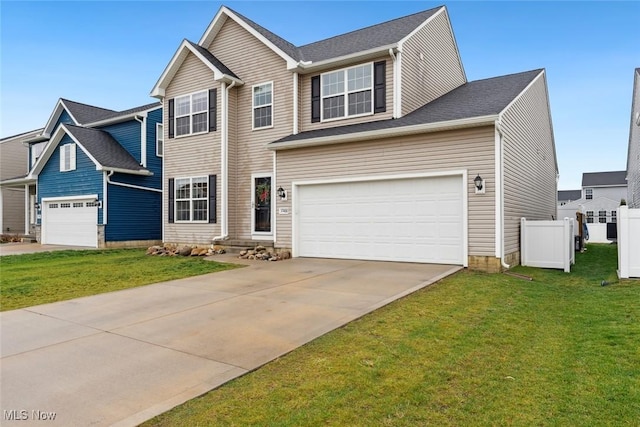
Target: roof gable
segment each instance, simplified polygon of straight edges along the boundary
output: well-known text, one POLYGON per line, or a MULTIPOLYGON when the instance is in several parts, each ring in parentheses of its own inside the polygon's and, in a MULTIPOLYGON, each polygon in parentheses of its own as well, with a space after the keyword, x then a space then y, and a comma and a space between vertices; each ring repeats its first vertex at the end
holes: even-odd
POLYGON ((186 58, 190 53, 194 55, 206 66, 212 71, 215 80, 229 83, 234 82, 239 85, 243 84, 242 80, 239 78, 227 67, 206 49, 186 39, 184 39, 151 91, 151 96, 160 98, 164 97, 166 89, 186 58))
POLYGON ((610 171, 608 172, 603 172, 583 173, 582 180, 582 186, 585 187, 610 186, 627 186, 626 175, 626 171, 610 171))
POLYGON ((29 174, 28 178, 35 178, 42 170, 46 164, 64 136, 67 135, 77 144, 96 166, 96 170, 108 170, 139 175, 151 175, 150 171, 140 165, 134 157, 129 153, 107 132, 98 129, 86 128, 69 124, 61 124, 55 132, 50 141, 29 174))

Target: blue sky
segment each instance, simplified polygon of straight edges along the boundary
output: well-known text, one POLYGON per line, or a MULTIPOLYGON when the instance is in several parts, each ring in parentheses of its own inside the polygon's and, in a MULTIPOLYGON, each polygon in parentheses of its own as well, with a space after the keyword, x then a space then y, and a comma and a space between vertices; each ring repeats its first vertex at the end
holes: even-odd
POLYGON ((515 2, 349 1, 297 2, 138 1, 0 1, 0 136, 4 137, 43 127, 60 97, 116 110, 122 110, 155 101, 148 94, 184 37, 197 42, 220 6, 225 4, 296 45, 300 45, 441 5, 447 6, 468 80, 474 80, 540 68, 546 68, 560 175, 559 189, 580 189, 582 172, 625 170, 629 129, 634 68, 640 67, 640 2, 515 2))

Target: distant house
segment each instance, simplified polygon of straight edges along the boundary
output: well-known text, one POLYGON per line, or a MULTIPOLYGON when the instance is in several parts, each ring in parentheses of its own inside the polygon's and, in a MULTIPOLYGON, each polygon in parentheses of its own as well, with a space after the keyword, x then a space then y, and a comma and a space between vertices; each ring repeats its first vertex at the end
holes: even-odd
POLYGON ((43 130, 23 141, 30 147, 28 163, 31 167, 25 176, 11 180, 8 184, 24 186, 29 195, 27 210, 28 226, 42 244, 61 244, 93 247, 142 245, 161 240, 161 204, 163 138, 162 125, 162 107, 158 102, 123 111, 114 111, 60 98, 43 130))
POLYGON ((582 197, 582 190, 559 190, 558 193, 558 199, 557 197, 558 206, 562 206, 573 201, 578 200, 582 197))
POLYGON ((0 139, 0 233, 24 235, 29 233, 29 224, 27 216, 29 203, 28 186, 20 182, 30 169, 29 158, 29 148, 25 141, 37 135, 43 129, 39 129, 0 139))
POLYGON ((632 100, 632 105, 630 125, 629 140, 627 163, 627 178, 628 188, 627 203, 630 208, 640 208, 640 68, 636 68, 634 72, 634 82, 632 100))
MULTIPOLYGON (((620 205, 622 200, 627 197, 626 171, 613 171, 609 172, 603 172, 583 173, 581 190, 579 199, 566 202, 558 207, 558 218, 569 217, 574 219, 576 211, 584 214, 589 230, 589 241, 594 242, 608 242, 606 228, 606 224, 617 222, 617 209, 620 205)), ((573 195, 577 195, 576 190, 571 190, 573 195)))
POLYGON ((456 264, 494 272, 519 262, 520 218, 549 219, 556 216, 557 162, 548 100, 546 72, 540 69, 468 82, 445 7, 438 7, 298 47, 228 7, 222 6, 197 43, 184 39, 150 93, 164 105, 165 156, 163 218, 164 242, 235 245, 264 245, 278 249, 291 249, 294 256, 456 264))

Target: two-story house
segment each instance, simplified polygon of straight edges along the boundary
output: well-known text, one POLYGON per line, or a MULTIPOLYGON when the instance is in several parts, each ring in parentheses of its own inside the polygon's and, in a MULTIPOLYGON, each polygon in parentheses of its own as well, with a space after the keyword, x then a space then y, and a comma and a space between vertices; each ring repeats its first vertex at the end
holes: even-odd
POLYGON ((165 142, 163 201, 163 241, 176 243, 246 245, 259 243, 279 249, 291 249, 295 256, 455 264, 494 271, 519 262, 519 218, 550 219, 556 215, 557 165, 544 69, 468 82, 445 7, 439 7, 299 47, 223 5, 197 43, 184 39, 150 93, 163 103, 165 142))
POLYGON ((123 111, 114 111, 60 98, 43 130, 23 141, 29 146, 29 173, 25 176, 11 180, 11 185, 23 185, 27 196, 27 224, 40 243, 96 247, 139 245, 153 244, 161 239, 162 145, 162 107, 158 102, 123 111))

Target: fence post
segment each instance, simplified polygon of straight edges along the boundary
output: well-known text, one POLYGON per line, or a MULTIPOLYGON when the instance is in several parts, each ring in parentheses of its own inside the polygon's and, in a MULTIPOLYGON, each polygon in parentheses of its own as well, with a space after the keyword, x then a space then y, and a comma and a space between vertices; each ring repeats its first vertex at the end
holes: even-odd
POLYGON ((522 217, 521 220, 521 264, 524 266, 528 265, 527 252, 526 248, 527 244, 526 218, 522 217))
POLYGON ((563 244, 564 272, 570 272, 570 251, 571 247, 570 240, 573 236, 570 235, 570 223, 568 218, 564 218, 563 223, 563 244))

